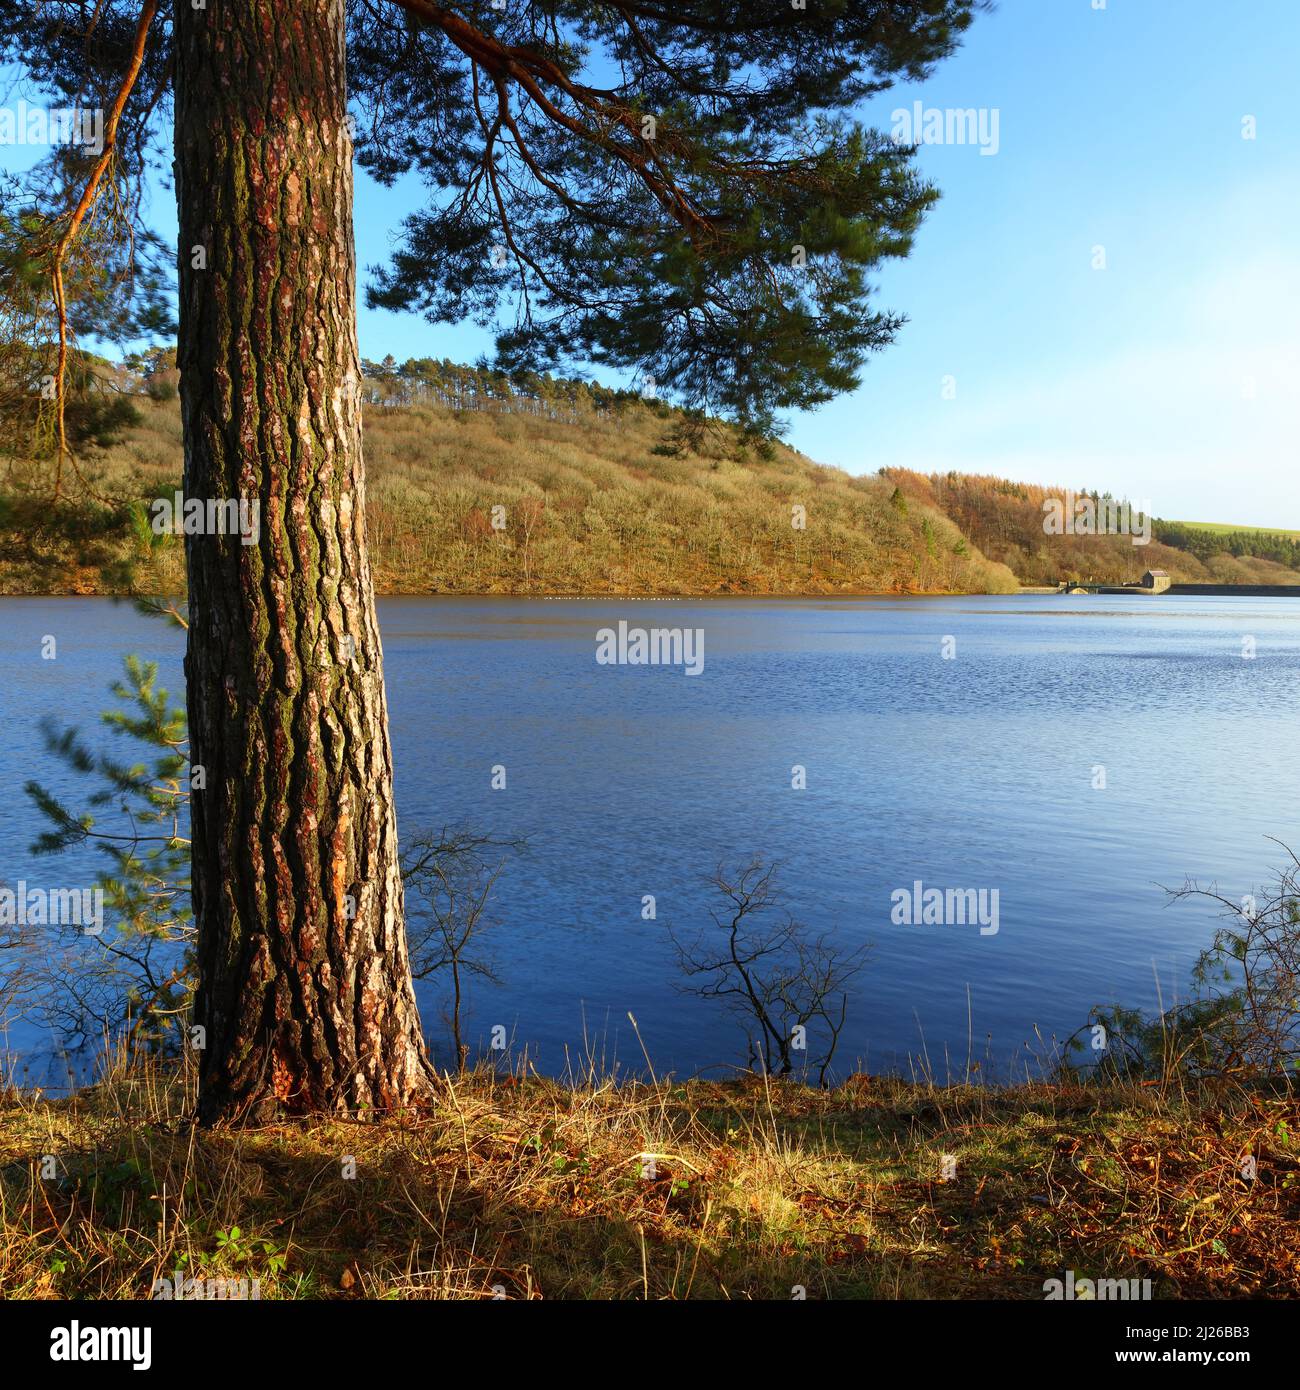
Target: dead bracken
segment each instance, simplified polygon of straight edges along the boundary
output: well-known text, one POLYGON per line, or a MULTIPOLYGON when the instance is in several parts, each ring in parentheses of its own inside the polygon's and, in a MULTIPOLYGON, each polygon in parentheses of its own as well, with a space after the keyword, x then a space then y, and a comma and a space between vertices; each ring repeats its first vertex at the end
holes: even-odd
POLYGON ((331 1116, 248 1129, 195 1130, 191 1079, 150 1066, 117 1067, 102 1084, 64 1100, 7 1091, 0 1107, 0 1293, 5 1297, 149 1298, 160 1275, 258 1281, 261 1298, 540 1299, 966 1298, 1044 1299, 1053 1279, 1149 1281, 1155 1298, 1296 1297, 1300 1292, 1300 1106, 1292 1094, 1237 1088, 1198 1091, 1044 1083, 1004 1089, 927 1085, 857 1075, 830 1092, 773 1080, 616 1085, 591 1074, 574 1084, 482 1070, 439 1082, 435 1111, 362 1124, 331 1116))

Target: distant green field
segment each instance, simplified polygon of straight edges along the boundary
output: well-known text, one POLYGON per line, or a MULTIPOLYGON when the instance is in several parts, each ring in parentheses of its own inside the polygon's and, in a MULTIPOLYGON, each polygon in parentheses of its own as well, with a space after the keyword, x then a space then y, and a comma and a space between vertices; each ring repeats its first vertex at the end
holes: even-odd
POLYGON ((1176 521, 1169 524, 1179 525, 1194 529, 1221 534, 1236 533, 1251 533, 1282 536, 1293 539, 1300 538, 1300 530, 1291 530, 1273 527, 1240 525, 1225 523, 1211 523, 1192 521, 1176 521))

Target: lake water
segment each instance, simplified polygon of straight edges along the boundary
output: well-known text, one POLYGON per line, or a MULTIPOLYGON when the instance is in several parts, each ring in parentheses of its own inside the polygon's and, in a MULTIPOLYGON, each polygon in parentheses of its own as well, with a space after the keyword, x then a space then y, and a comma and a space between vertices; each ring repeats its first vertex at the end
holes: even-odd
MULTIPOLYGON (((529 844, 503 871, 488 945, 501 985, 470 983, 471 1038, 484 1044, 497 1023, 551 1073, 593 1044, 606 1060, 642 1066, 630 1010, 657 1070, 683 1074, 745 1061, 744 1034, 713 1004, 682 995, 666 927, 700 928, 717 896, 704 876, 757 854, 777 862, 785 907, 808 926, 872 948, 867 969, 853 986, 836 1070, 906 1068, 925 1056, 938 1077, 961 1074, 971 1054, 999 1075, 1033 1069, 1050 1040, 1072 1034, 1095 1004, 1157 1005, 1185 994, 1190 966, 1216 918, 1200 903, 1167 905, 1166 888, 1196 877, 1235 899, 1265 884, 1283 854, 1268 835, 1300 847, 1300 599, 1009 596, 948 599, 637 601, 391 599, 380 601, 402 833, 459 822, 529 844), (702 630, 704 667, 598 664, 597 631, 619 624, 702 630), (997 933, 969 925, 905 925, 891 921, 892 893, 924 886, 998 891, 997 933), (654 895, 656 920, 642 918, 644 896, 654 895), (493 790, 493 767, 505 767, 506 788, 493 790)), ((155 657, 178 695, 182 635, 105 599, 0 601, 4 668, 0 880, 64 885, 86 881, 90 868, 27 855, 37 823, 20 790, 30 775, 75 794, 76 782, 47 761, 37 723, 47 713, 91 731, 122 653, 155 657), (58 637, 57 660, 41 659, 44 635, 58 637)), ((422 989, 425 1024, 445 1058, 441 986, 422 989)), ((18 1028, 10 1042, 36 1055, 43 1041, 18 1028)))

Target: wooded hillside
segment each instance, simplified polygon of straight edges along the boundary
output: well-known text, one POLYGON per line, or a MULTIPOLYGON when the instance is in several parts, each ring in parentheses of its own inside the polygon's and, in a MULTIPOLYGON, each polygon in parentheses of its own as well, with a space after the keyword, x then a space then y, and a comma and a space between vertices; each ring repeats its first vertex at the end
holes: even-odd
MULTIPOLYGON (((793 450, 623 391, 540 377, 523 380, 427 360, 404 366, 367 364, 365 433, 368 533, 380 593, 763 594, 1013 590, 1015 578, 1001 566, 990 565, 939 510, 894 497, 893 484, 816 465, 793 450)), ((152 537, 146 508, 181 485, 180 414, 165 364, 132 399, 139 417, 112 447, 97 452, 82 469, 97 498, 55 513, 43 505, 39 473, 0 472, 0 524, 7 536, 0 568, 0 591, 11 593, 175 592, 184 584, 180 539, 152 537)))
MULTIPOLYGON (((998 592, 1070 581, 1135 582, 1148 567, 1167 570, 1174 582, 1300 584, 1300 536, 1154 520, 1150 544, 1134 545, 1130 535, 1048 534, 1043 505, 1067 491, 981 475, 890 470, 857 476, 819 465, 784 445, 623 390, 532 373, 517 376, 425 358, 399 363, 365 363, 364 383, 369 530, 378 591, 391 594, 813 594, 891 592, 998 592)), ((180 420, 171 355, 163 353, 129 370, 103 365, 81 412, 98 423, 83 452, 81 494, 57 509, 47 506, 46 466, 0 454, 0 593, 179 593, 184 583, 180 539, 153 535, 147 508, 181 486, 180 420)))

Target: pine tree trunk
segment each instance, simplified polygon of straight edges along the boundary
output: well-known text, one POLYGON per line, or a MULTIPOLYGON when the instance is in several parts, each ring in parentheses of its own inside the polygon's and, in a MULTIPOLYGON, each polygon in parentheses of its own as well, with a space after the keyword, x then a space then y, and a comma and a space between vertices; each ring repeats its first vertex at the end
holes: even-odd
POLYGON ((429 1071, 411 982, 404 926, 381 649, 365 540, 359 357, 356 336, 351 147, 346 115, 344 0, 218 0, 202 10, 176 0, 176 165, 180 234, 180 368, 187 500, 245 498, 260 503, 260 538, 190 534, 186 540, 191 622, 185 668, 192 761, 205 784, 192 795, 193 888, 198 938, 201 1121, 252 1120, 325 1109, 370 1113, 419 1103, 428 1096, 429 1071))

